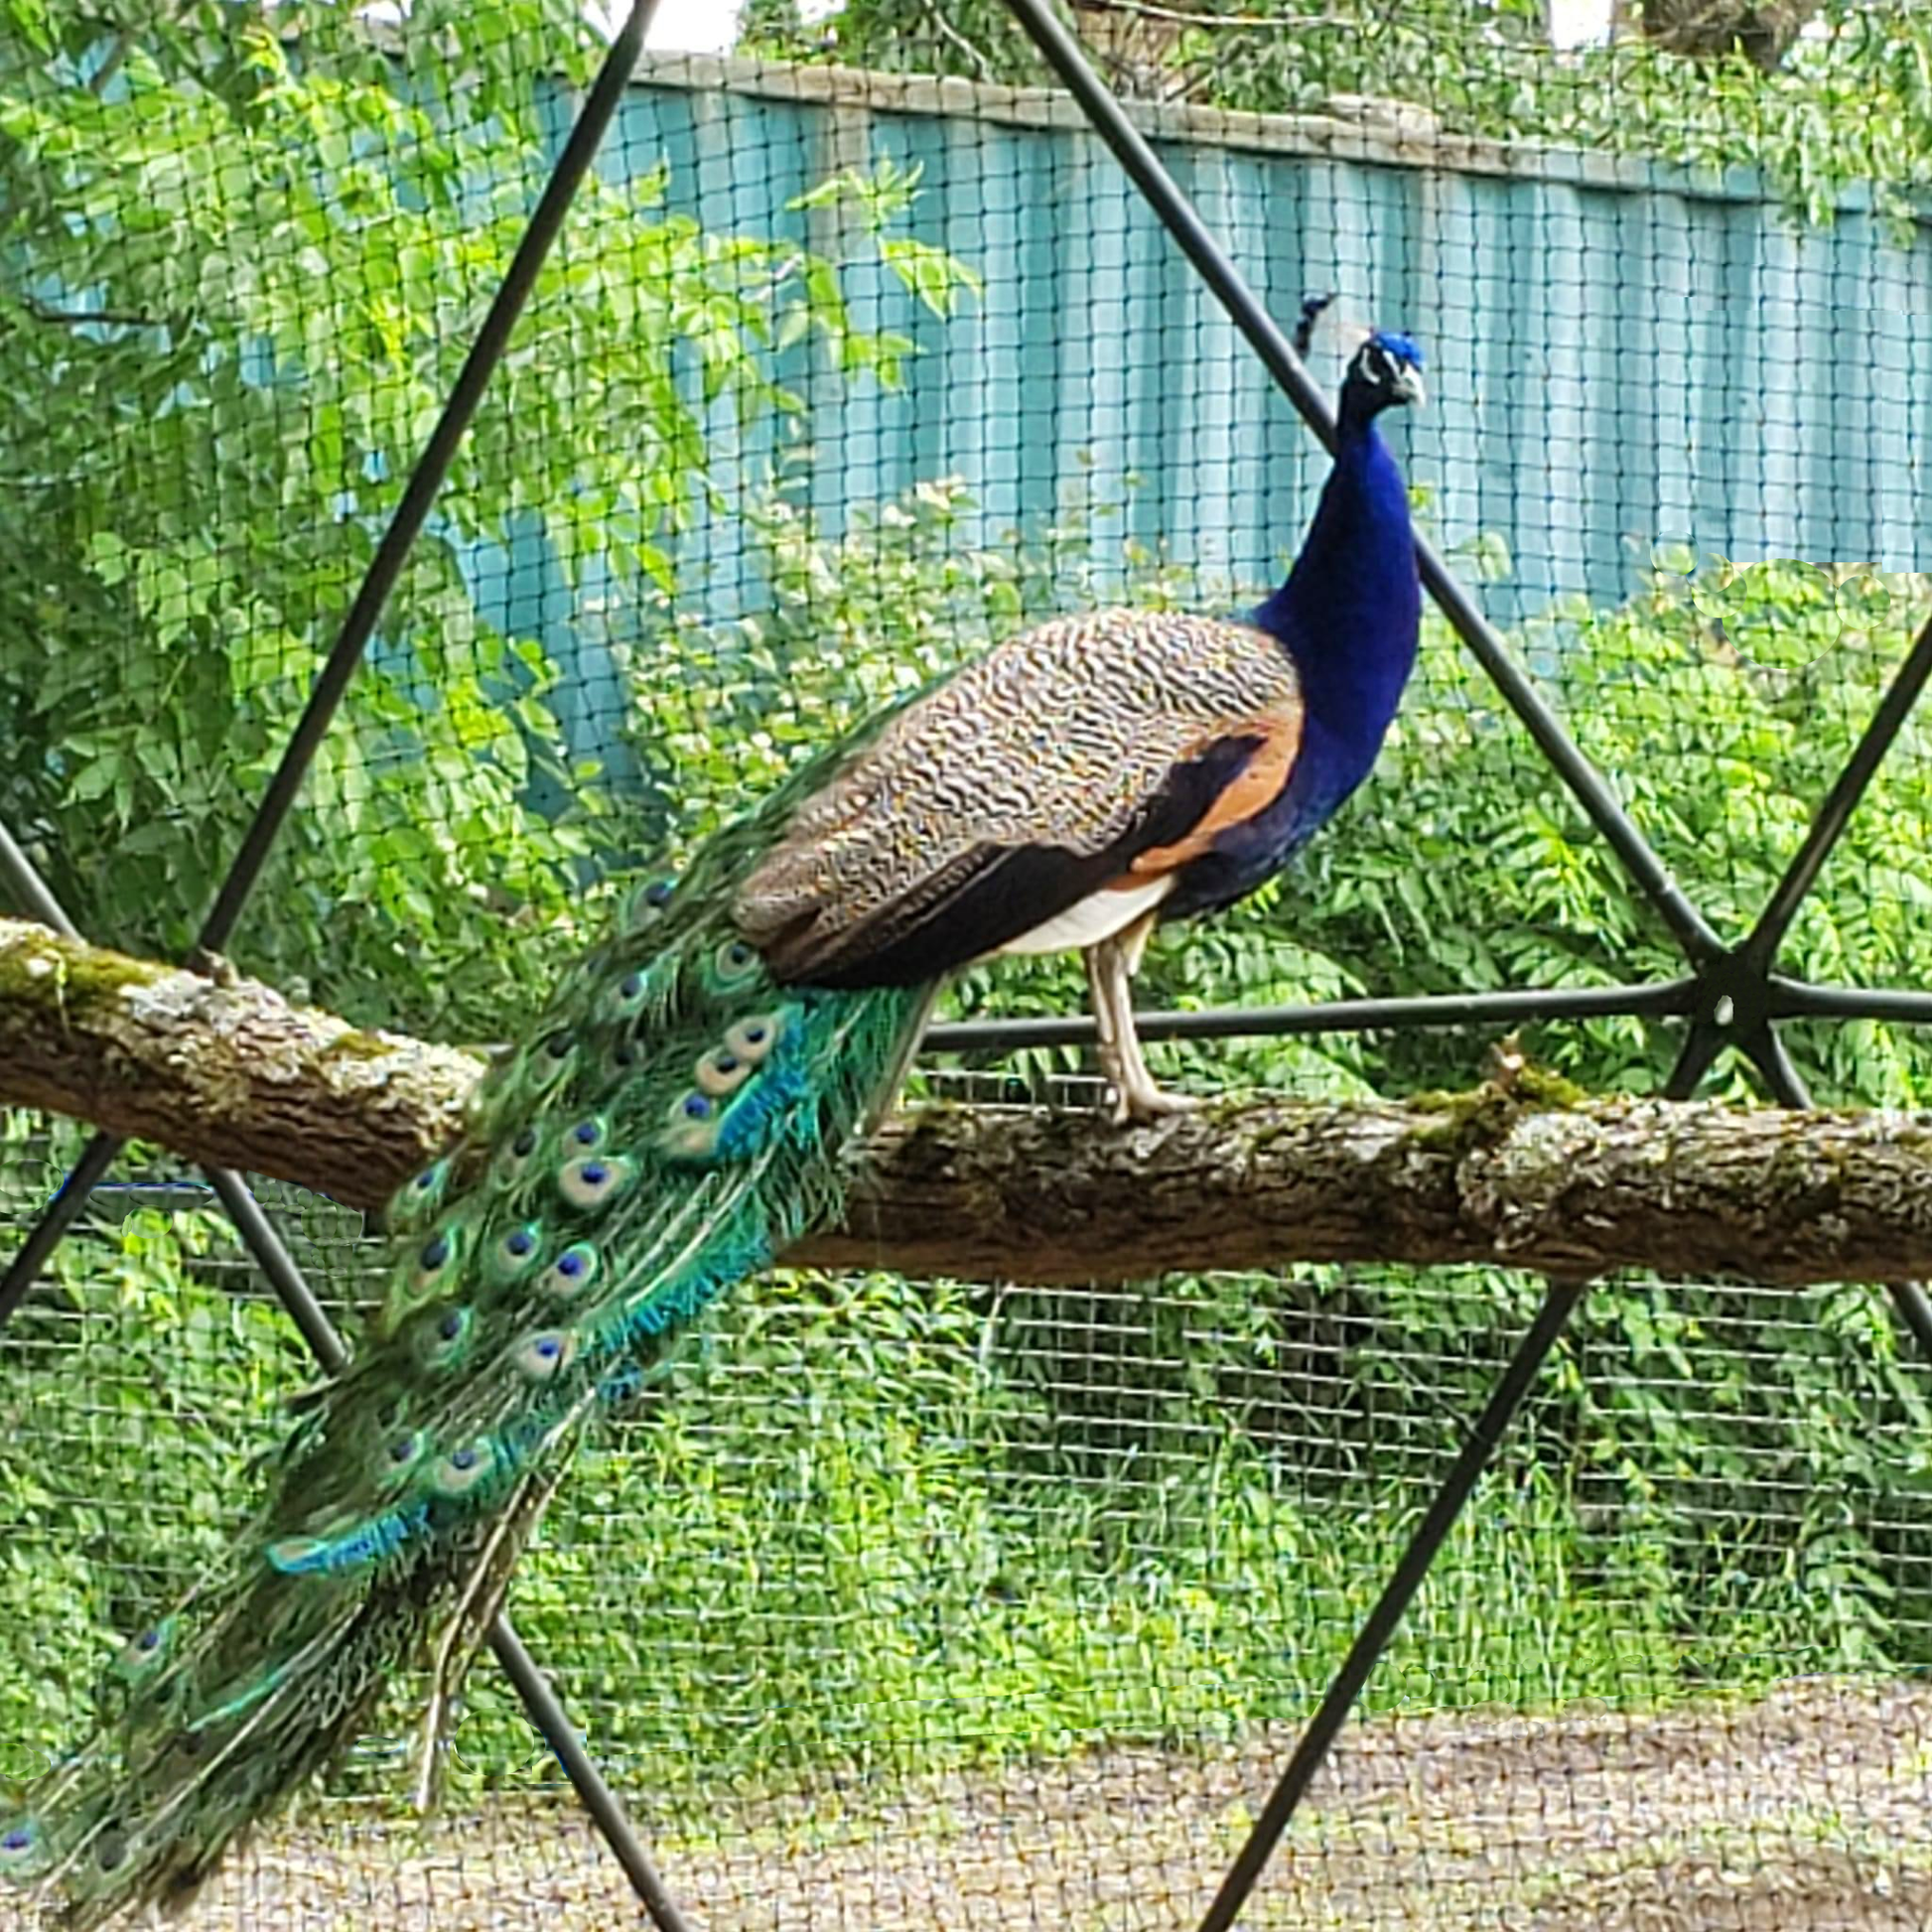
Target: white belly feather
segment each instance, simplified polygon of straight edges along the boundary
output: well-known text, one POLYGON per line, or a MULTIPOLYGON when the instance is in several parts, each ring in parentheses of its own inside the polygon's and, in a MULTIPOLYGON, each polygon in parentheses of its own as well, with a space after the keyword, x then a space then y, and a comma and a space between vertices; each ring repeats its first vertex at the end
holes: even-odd
POLYGON ((1119 932, 1166 897, 1175 884, 1175 876, 1168 873, 1128 890, 1098 892, 997 949, 989 956, 1050 953, 1087 948, 1119 932))

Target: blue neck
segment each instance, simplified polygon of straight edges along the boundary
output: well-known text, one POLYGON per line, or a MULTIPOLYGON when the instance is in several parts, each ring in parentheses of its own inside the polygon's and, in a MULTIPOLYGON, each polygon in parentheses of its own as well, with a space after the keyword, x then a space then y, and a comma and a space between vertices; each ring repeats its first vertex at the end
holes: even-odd
POLYGON ((1421 593, 1406 493, 1400 471, 1374 426, 1373 417, 1345 387, 1334 463, 1302 551, 1286 583, 1254 613, 1253 621, 1289 650, 1301 675, 1309 718, 1329 745, 1345 791, 1365 773, 1375 759, 1416 660, 1421 593))

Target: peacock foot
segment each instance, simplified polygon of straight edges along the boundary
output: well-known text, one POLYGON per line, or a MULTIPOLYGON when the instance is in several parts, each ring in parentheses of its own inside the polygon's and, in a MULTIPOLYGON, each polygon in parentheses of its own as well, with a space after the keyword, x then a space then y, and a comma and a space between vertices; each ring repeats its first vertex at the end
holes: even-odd
POLYGON ((1200 1109, 1204 1103, 1198 1097, 1168 1091, 1149 1079, 1117 1081, 1115 1099, 1111 1113, 1114 1123, 1122 1125, 1137 1122, 1146 1122, 1200 1109))

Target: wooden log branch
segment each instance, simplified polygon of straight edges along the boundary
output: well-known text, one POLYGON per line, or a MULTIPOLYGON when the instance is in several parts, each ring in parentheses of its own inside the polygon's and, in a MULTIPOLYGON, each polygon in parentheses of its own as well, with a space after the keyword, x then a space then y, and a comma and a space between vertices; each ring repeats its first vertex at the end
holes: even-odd
POLYGON ((296 1007, 259 983, 237 979, 221 984, 189 972, 67 941, 36 924, 0 918, 0 1104, 35 1107, 82 1119, 125 1136, 160 1142, 189 1159, 294 1180, 353 1206, 374 1207, 452 1136, 484 1063, 471 1054, 393 1035, 358 1031, 334 1015, 296 1007))
MULTIPOLYGON (((1467 1094, 1366 1106, 1243 1099, 1147 1127, 1116 1129, 1089 1115, 941 1107, 889 1123, 856 1167, 845 1227, 802 1244, 787 1261, 1043 1284, 1144 1279, 1172 1269, 1266 1268, 1311 1261, 1489 1262, 1578 1276, 1631 1267, 1785 1284, 1932 1276, 1932 1114, 1756 1111, 1629 1099, 1589 1100, 1527 1068, 1467 1094)), ((58 939, 41 927, 0 919, 0 1103, 45 1108, 167 1145, 191 1161, 230 1165, 313 1186, 351 1206, 375 1208, 450 1136, 482 1063, 473 1055, 390 1035, 362 1033, 246 981, 225 984, 58 939)))

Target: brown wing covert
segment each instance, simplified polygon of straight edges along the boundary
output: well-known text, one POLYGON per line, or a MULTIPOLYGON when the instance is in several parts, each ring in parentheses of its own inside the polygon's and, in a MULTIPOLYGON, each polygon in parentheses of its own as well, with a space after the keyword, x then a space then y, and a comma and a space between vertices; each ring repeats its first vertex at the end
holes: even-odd
MULTIPOLYGON (((1278 745, 1299 735, 1301 705, 1296 668, 1276 642, 1248 625, 1185 615, 1109 610, 1045 623, 997 647, 907 710, 797 811, 781 840, 744 886, 734 907, 739 928, 786 974, 799 978, 863 949, 877 931, 897 930, 952 897, 1006 856, 1043 848, 1090 860, 1127 840, 1178 765, 1226 738, 1250 736, 1278 745)), ((1040 919, 1062 908, 1040 903, 1040 919)))

